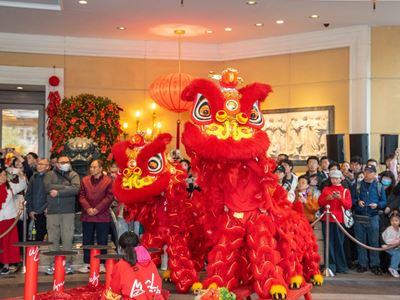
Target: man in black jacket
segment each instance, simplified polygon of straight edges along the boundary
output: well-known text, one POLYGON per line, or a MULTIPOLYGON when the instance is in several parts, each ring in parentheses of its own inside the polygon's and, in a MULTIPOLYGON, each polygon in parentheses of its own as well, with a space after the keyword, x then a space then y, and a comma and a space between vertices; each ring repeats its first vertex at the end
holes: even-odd
POLYGON ((47 196, 43 182, 44 177, 46 173, 49 169, 49 160, 45 158, 38 160, 37 168, 37 172, 30 178, 29 183, 25 197, 27 210, 30 219, 33 220, 35 226, 31 233, 32 234, 31 239, 43 241, 45 235, 47 231, 46 228, 46 218, 45 211, 47 207, 47 196), (36 233, 33 232, 35 229, 36 233))

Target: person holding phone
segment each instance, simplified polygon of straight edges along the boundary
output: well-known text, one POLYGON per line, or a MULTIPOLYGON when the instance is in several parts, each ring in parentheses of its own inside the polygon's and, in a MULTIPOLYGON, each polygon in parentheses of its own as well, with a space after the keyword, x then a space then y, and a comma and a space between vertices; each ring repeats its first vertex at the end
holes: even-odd
MULTIPOLYGON (((324 187, 320 196, 318 202, 321 207, 325 207, 326 205, 330 205, 330 211, 342 225, 344 221, 342 206, 345 209, 350 209, 352 205, 351 195, 349 189, 344 188, 341 183, 343 176, 342 172, 338 170, 331 170, 329 174, 332 185, 324 187)), ((348 270, 344 249, 344 235, 337 225, 332 217, 330 218, 329 235, 329 268, 335 273, 346 273, 348 270)), ((326 215, 322 219, 322 229, 324 240, 326 246, 326 215)))

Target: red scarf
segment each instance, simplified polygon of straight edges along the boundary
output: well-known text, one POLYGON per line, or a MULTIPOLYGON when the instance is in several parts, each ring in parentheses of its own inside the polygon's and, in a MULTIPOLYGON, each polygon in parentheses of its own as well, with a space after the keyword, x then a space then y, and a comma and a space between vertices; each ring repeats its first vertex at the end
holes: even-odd
POLYGON ((6 184, 1 184, 0 187, 0 209, 2 208, 3 202, 4 204, 6 200, 8 195, 7 188, 6 189, 6 184))

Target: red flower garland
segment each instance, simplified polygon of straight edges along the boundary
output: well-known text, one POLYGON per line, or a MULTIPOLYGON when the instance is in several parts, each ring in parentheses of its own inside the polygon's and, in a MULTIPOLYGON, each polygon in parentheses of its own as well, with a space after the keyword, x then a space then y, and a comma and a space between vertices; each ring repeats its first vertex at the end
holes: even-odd
POLYGON ((52 146, 49 152, 61 153, 64 148, 64 144, 70 139, 78 136, 91 138, 98 144, 101 155, 101 159, 105 161, 112 159, 111 150, 112 145, 117 142, 122 131, 119 121, 120 120, 119 113, 122 109, 109 99, 88 94, 82 94, 75 97, 66 98, 61 102, 57 91, 49 93, 49 103, 46 109, 48 116, 48 136, 52 142, 52 146))

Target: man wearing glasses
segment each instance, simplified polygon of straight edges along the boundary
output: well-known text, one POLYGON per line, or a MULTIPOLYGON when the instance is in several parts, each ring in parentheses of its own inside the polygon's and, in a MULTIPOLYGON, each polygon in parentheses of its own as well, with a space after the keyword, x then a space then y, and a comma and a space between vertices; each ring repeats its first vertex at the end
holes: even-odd
MULTIPOLYGON (((61 237, 63 251, 71 251, 74 231, 75 207, 76 196, 78 195, 80 187, 80 179, 78 174, 72 170, 69 157, 62 155, 57 158, 56 167, 45 175, 44 180, 44 184, 47 197, 47 221, 48 241, 53 243, 50 247, 50 251, 60 251, 60 246, 59 241, 61 237)), ((73 270, 71 264, 71 260, 70 256, 67 260, 65 270, 66 274, 73 274, 73 270)), ((54 266, 52 263, 46 273, 46 274, 50 275, 54 273, 54 266)))

